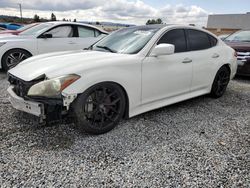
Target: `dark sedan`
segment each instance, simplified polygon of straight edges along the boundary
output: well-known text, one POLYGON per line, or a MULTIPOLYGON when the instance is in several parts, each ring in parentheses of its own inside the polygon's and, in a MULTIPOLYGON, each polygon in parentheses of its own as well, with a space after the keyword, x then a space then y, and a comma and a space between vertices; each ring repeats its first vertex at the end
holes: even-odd
POLYGON ((250 31, 249 31, 243 30, 245 31, 239 31, 227 37, 224 41, 230 46, 235 49, 237 53, 238 65, 237 75, 250 76, 250 31))

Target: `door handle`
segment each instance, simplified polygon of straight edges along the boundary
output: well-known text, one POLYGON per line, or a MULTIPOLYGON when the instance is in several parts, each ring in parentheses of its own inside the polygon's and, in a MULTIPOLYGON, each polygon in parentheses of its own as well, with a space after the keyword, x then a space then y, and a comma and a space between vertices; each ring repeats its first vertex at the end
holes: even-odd
POLYGON ((181 62, 184 63, 191 63, 192 61, 192 59, 186 58, 181 62))
POLYGON ((69 44, 77 44, 75 42, 71 41, 69 42, 67 43, 69 44))
POLYGON ((216 53, 212 55, 212 58, 218 58, 219 56, 220 55, 216 53))

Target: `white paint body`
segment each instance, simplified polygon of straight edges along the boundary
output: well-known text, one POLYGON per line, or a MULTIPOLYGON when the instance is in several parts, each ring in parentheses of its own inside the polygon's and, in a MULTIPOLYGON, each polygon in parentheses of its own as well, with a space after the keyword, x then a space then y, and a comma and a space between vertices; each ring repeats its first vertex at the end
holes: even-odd
POLYGON ((52 25, 45 30, 42 30, 35 35, 21 36, 23 35, 1 35, 0 38, 0 43, 4 42, 5 44, 2 46, 0 46, 0 68, 2 68, 2 63, 1 63, 3 55, 8 51, 14 49, 22 49, 28 51, 32 56, 40 54, 55 52, 61 51, 76 50, 87 48, 101 39, 106 36, 107 32, 104 31, 98 28, 91 25, 84 24, 72 22, 47 22, 51 24, 52 25), (105 33, 106 34, 102 34, 97 37, 91 37, 83 38, 79 37, 61 38, 39 38, 39 36, 43 33, 45 33, 52 28, 60 26, 61 25, 75 25, 82 26, 94 29, 100 31, 101 33, 105 33))
POLYGON ((231 80, 234 76, 237 68, 236 59, 234 56, 234 50, 227 46, 219 38, 217 45, 209 49, 204 50, 179 53, 175 53, 170 55, 154 56, 150 53, 160 36, 169 30, 177 28, 190 28, 194 29, 194 27, 178 26, 166 26, 154 35, 150 41, 146 45, 139 53, 133 55, 94 51, 79 51, 54 53, 41 55, 30 58, 9 71, 13 75, 26 81, 30 81, 44 74, 49 78, 70 74, 79 74, 81 78, 62 91, 63 96, 70 96, 82 93, 87 89, 97 83, 108 81, 114 82, 122 86, 126 92, 129 100, 129 117, 151 110, 205 94, 210 93, 213 81, 218 70, 225 64, 229 65, 231 72, 231 80), (191 59, 192 63, 182 63, 186 59, 191 59), (218 58, 213 58, 215 53, 220 55, 218 58))

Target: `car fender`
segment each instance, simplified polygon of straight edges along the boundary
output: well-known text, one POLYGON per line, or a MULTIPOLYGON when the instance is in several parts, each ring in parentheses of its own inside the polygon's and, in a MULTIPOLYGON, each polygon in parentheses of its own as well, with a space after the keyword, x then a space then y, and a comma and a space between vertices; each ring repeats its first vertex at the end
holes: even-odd
POLYGON ((37 49, 36 44, 30 45, 32 44, 26 45, 28 44, 15 44, 15 42, 11 42, 10 44, 9 42, 5 44, 1 47, 0 48, 0 58, 1 62, 0 64, 0 68, 2 68, 2 59, 4 54, 10 50, 15 49, 22 49, 28 51, 32 56, 37 54, 37 49))
POLYGON ((75 82, 65 89, 62 91, 63 96, 74 96, 78 95, 82 93, 92 86, 102 82, 113 82, 121 86, 125 91, 128 97, 129 101, 129 106, 131 110, 141 104, 141 63, 128 63, 127 68, 122 66, 114 66, 102 67, 102 69, 93 69, 86 71, 82 74, 80 79, 75 82), (123 79, 126 78, 128 79, 123 79))
POLYGON ((230 75, 231 80, 235 75, 237 70, 237 58, 238 57, 234 56, 235 50, 232 48, 226 45, 222 45, 222 47, 220 49, 222 53, 220 53, 222 57, 221 56, 221 60, 222 60, 218 66, 218 70, 224 65, 225 65, 229 66, 231 74, 230 75), (226 50, 225 48, 226 46, 226 50))

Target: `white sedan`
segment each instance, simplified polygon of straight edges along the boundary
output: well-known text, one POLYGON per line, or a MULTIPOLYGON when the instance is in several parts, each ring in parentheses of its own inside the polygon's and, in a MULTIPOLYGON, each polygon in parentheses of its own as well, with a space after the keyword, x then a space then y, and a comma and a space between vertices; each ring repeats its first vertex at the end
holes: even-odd
POLYGON ((215 36, 207 31, 188 26, 170 25, 152 25, 126 28, 113 33, 92 46, 88 51, 63 52, 42 55, 30 58, 9 71, 8 75, 10 100, 14 108, 38 116, 43 120, 50 121, 61 118, 64 114, 73 115, 78 126, 87 132, 97 134, 106 132, 114 128, 121 118, 134 116, 144 112, 202 95, 209 94, 213 97, 217 98, 223 95, 230 80, 234 77, 237 68, 235 51, 215 36))
POLYGON ((3 68, 4 70, 8 70, 29 57, 34 55, 46 53, 59 51, 76 50, 87 48, 101 39, 108 34, 104 31, 96 27, 90 25, 72 22, 48 22, 44 23, 41 23, 21 33, 17 36, 11 35, 0 35, 0 68, 3 68))

